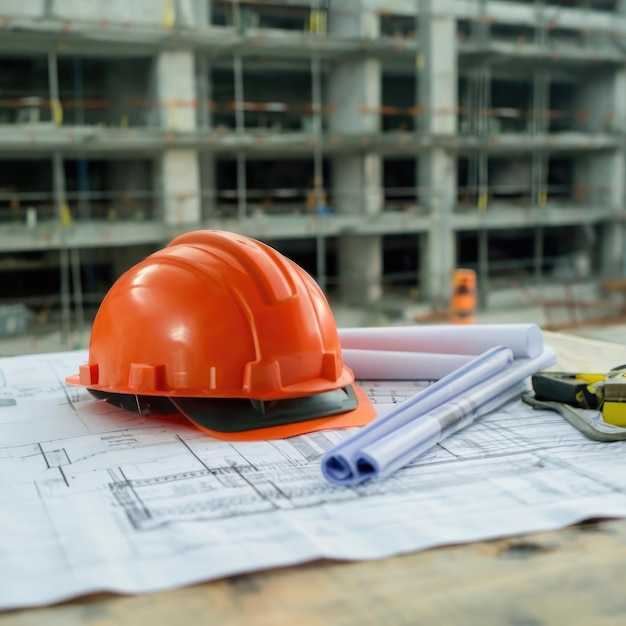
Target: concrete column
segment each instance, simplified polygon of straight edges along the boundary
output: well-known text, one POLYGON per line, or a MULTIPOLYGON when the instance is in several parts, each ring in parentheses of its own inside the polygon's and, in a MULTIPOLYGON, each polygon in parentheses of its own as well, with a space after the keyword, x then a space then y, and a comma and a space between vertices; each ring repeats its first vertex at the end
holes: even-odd
POLYGON ((575 186, 580 188, 583 200, 589 211, 624 208, 624 183, 626 179, 626 169, 623 149, 618 148, 613 150, 603 151, 581 156, 575 160, 573 173, 575 186))
POLYGON ((425 106, 425 111, 419 118, 425 130, 431 133, 445 135, 454 135, 457 130, 456 108, 457 104, 457 60, 455 6, 455 0, 419 0, 419 37, 421 56, 418 64, 421 69, 418 76, 418 90, 421 104, 425 106))
POLYGON ((344 215, 375 214, 381 212, 383 204, 382 181, 382 163, 379 155, 369 154, 355 156, 345 155, 333 160, 333 210, 337 213, 344 215))
MULTIPOLYGON (((580 169, 575 169, 578 181, 585 175, 590 178, 590 185, 594 185, 592 197, 596 200, 591 203, 590 210, 605 210, 609 208, 613 211, 624 211, 624 185, 626 181, 626 160, 623 147, 613 151, 598 154, 593 156, 579 165, 580 169), (585 162, 588 162, 584 174, 580 170, 585 168, 585 162)), ((599 264, 598 269, 600 277, 613 277, 626 275, 626 225, 620 220, 615 220, 608 216, 606 221, 599 231, 599 236, 596 241, 596 252, 599 264)))
POLYGON ((358 237, 342 237, 339 242, 338 255, 338 260, 340 268, 340 295, 344 302, 355 305, 374 302, 380 300, 382 293, 380 277, 383 261, 381 240, 380 236, 371 235, 358 237))
MULTIPOLYGON (((332 67, 328 77, 327 103, 338 105, 337 112, 329 115, 327 122, 329 133, 364 135, 378 133, 380 129, 380 117, 378 109, 381 103, 381 66, 379 60, 364 56, 340 61, 332 67)), ((342 155, 332 160, 332 208, 335 213, 355 215, 380 213, 383 208, 382 173, 382 158, 376 153, 342 155)), ((377 302, 382 295, 383 261, 382 236, 341 236, 338 243, 339 276, 340 296, 344 301, 356 304, 377 302)), ((359 1, 347 11, 344 2, 333 0, 329 6, 328 26, 329 34, 338 36, 370 38, 378 37, 379 32, 379 19, 374 11, 364 11, 363 3, 359 1)))
MULTIPOLYGON (((173 132, 191 132, 197 129, 197 112, 194 104, 197 98, 194 53, 187 50, 161 51, 156 58, 156 86, 157 96, 160 106, 162 127, 173 132)), ((184 225, 199 225, 201 217, 201 190, 197 151, 182 149, 171 149, 164 153, 161 164, 164 220, 167 224, 184 225)))
POLYGON ((623 70, 614 71, 608 68, 603 71, 590 72, 581 80, 577 82, 577 90, 572 109, 576 112, 581 111, 585 115, 577 116, 575 129, 579 131, 598 133, 611 131, 619 116, 619 108, 623 109, 622 103, 617 100, 623 70))
MULTIPOLYGON (((625 203, 626 169, 626 154, 622 146, 610 150, 590 153, 577 159, 574 165, 574 185, 586 191, 584 198, 589 211, 622 211, 625 203)), ((621 68, 589 77, 589 81, 581 81, 581 91, 577 105, 586 109, 589 114, 589 130, 596 132, 622 132, 626 127, 626 69, 621 68)), ((624 248, 626 237, 622 223, 608 217, 605 225, 599 229, 596 250, 599 274, 604 277, 623 275, 626 265, 624 248)))
POLYGON ((180 26, 198 26, 203 27, 210 24, 212 11, 211 0, 176 0, 176 23, 180 26))
POLYGON ((614 78, 614 99, 613 104, 615 113, 614 116, 614 126, 617 131, 624 132, 626 129, 626 68, 622 67, 616 70, 614 78))
MULTIPOLYGON (((622 145, 617 151, 615 159, 615 182, 611 197, 612 207, 617 210, 623 210, 626 205, 626 151, 622 145)), ((626 68, 620 67, 615 74, 614 100, 615 114, 615 129, 619 132, 623 133, 626 129, 626 68)), ((623 242, 621 250, 622 268, 622 274, 626 276, 626 224, 622 223, 622 230, 623 242)), ((626 0, 620 6, 621 10, 626 14, 626 0)))
MULTIPOLYGON (((597 205, 608 206, 614 209, 624 207, 624 189, 626 178, 623 147, 618 147, 607 151, 594 151, 577 159, 574 165, 574 185, 584 191, 584 199, 593 207, 597 205)), ((623 132, 626 128, 626 69, 621 68, 615 71, 601 73, 582 82, 576 105, 588 112, 589 126, 586 130, 606 133, 623 132)))
POLYGON ((201 218, 200 185, 200 177, 197 154, 192 150, 177 150, 168 150, 163 157, 162 167, 164 220, 167 224, 176 225, 185 225, 198 226, 201 218))
POLYGON ((442 307, 450 298, 452 274, 456 264, 456 236, 452 226, 452 218, 456 195, 456 158, 443 149, 434 149, 427 155, 420 158, 419 169, 419 178, 420 186, 424 191, 422 203, 426 206, 430 217, 430 226, 427 239, 422 241, 420 293, 436 307, 442 307))
MULTIPOLYGON (((419 117, 421 131, 430 135, 450 137, 457 133, 456 107, 457 103, 457 75, 456 22, 454 18, 454 0, 419 0, 419 37, 421 52, 418 79, 419 104, 425 107, 424 113, 419 117)), ((456 202, 457 172, 455 154, 438 147, 418 157, 418 174, 420 203, 425 206, 431 218, 428 240, 422 254, 422 274, 421 293, 436 306, 441 306, 449 299, 452 274, 456 261, 456 246, 455 235, 452 229, 452 216, 456 202)))
POLYGON ((173 50, 158 53, 155 66, 157 95, 161 114, 161 126, 171 131, 192 131, 196 129, 196 108, 194 104, 197 96, 196 91, 195 61, 193 52, 188 50, 173 50))
POLYGON ((342 35, 347 37, 378 38, 380 33, 380 21, 376 9, 371 1, 365 0, 351 0, 349 3, 344 0, 328 0, 328 32, 332 34, 342 35))
POLYGON ((626 277, 626 225, 622 222, 611 222, 604 223, 599 230, 599 239, 600 241, 598 249, 599 274, 601 278, 607 278, 626 277))

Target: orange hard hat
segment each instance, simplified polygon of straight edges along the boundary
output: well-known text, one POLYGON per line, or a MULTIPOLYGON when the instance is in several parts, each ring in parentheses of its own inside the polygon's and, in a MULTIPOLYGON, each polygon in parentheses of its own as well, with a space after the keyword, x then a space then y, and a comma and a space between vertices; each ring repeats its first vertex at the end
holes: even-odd
POLYGON ((86 386, 94 396, 143 413, 180 411, 206 432, 222 438, 245 439, 289 436, 326 428, 361 425, 374 417, 375 412, 365 394, 354 385, 354 374, 343 362, 335 321, 324 294, 306 271, 271 247, 256 240, 230 232, 205 230, 184 234, 124 273, 108 291, 95 317, 90 340, 89 363, 80 367, 79 375, 67 378, 67 382, 86 386))

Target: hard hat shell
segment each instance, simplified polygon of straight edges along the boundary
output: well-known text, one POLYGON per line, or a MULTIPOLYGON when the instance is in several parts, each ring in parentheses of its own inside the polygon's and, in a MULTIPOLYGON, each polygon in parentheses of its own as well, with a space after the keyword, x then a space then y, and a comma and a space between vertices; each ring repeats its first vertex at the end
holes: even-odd
POLYGON ((362 426, 377 415, 366 393, 353 383, 354 373, 343 363, 338 333, 328 301, 313 279, 299 266, 270 247, 249 237, 222 231, 197 231, 182 235, 123 274, 106 295, 96 315, 91 334, 88 364, 81 366, 79 374, 65 378, 68 383, 87 387, 93 396, 125 409, 147 414, 182 413, 202 431, 226 440, 250 440, 292 436, 323 429, 362 426))
POLYGON ((125 409, 147 414, 182 413, 200 429, 216 437, 231 440, 249 440, 292 436, 323 429, 362 426, 377 415, 366 393, 355 384, 353 372, 344 365, 335 321, 325 296, 308 273, 274 249, 254 239, 225 231, 197 231, 182 235, 123 274, 103 299, 92 327, 88 364, 81 366, 78 374, 65 379, 68 383, 87 387, 93 396, 125 409))
POLYGON ((79 377, 67 380, 97 390, 113 393, 176 397, 242 398, 272 400, 316 394, 347 386, 354 381, 353 373, 342 361, 341 348, 334 318, 324 295, 311 276, 296 264, 269 246, 250 238, 229 231, 193 231, 177 237, 165 248, 151 255, 121 276, 106 295, 95 317, 90 340, 89 363, 81 367, 79 377))

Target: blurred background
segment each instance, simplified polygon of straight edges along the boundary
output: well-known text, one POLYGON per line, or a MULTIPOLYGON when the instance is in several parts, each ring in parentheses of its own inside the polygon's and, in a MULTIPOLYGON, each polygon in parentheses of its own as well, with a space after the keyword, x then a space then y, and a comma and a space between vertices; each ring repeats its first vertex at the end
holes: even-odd
POLYGON ((0 354, 87 347, 90 323, 104 294, 122 272, 184 231, 207 228, 239 232, 263 240, 305 267, 326 291, 340 326, 449 321, 456 269, 468 269, 475 275, 475 321, 534 321, 554 330, 613 325, 626 320, 626 0, 101 0, 0 0, 0 354))

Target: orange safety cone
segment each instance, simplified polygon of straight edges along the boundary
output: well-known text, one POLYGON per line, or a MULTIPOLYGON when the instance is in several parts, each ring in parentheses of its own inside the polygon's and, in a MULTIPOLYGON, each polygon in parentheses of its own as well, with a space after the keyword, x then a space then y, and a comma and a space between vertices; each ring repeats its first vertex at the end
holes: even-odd
POLYGON ((475 323, 476 302, 476 271, 468 269, 456 269, 453 274, 452 296, 449 309, 450 321, 454 324, 471 324, 475 323))

